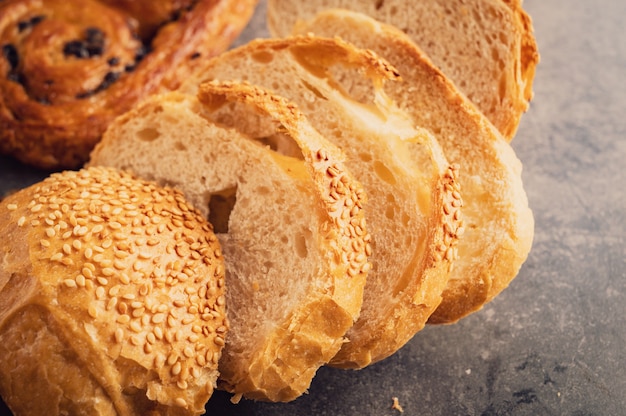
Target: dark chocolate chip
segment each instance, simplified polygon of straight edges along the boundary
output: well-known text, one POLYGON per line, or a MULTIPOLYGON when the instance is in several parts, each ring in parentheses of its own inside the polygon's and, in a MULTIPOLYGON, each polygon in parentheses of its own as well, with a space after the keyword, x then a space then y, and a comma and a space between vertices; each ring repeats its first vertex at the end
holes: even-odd
POLYGON ((5 44, 2 48, 3 55, 9 63, 11 70, 15 70, 19 64, 19 56, 18 52, 16 48, 13 44, 5 44))
POLYGON ((36 25, 45 19, 46 15, 36 15, 30 19, 18 22, 18 31, 21 32, 30 28, 36 25))
POLYGON ((46 18, 46 16, 44 15, 38 15, 31 18, 30 22, 31 26, 34 26, 38 24, 46 18))
POLYGON ((118 57, 112 57, 106 62, 110 65, 108 66, 115 66, 119 64, 120 62, 120 58, 118 57))
POLYGON ((189 57, 193 60, 198 58, 202 55, 198 52, 196 52, 194 53, 189 57))
POLYGON ((7 78, 9 80, 23 85, 25 80, 24 79, 23 75, 18 72, 14 71, 12 71, 8 73, 7 78))
POLYGON ((113 72, 111 71, 106 74, 103 80, 97 87, 92 90, 87 91, 83 93, 78 94, 76 97, 79 99, 87 98, 92 96, 108 88, 112 84, 120 78, 121 74, 120 72, 113 72))
POLYGON ((64 46, 63 52, 65 56, 74 56, 81 59, 89 57, 89 53, 84 42, 80 40, 74 40, 66 43, 64 46))
POLYGON ((96 56, 100 56, 104 53, 105 39, 105 33, 100 29, 93 27, 88 27, 84 33, 84 39, 70 41, 65 44, 63 51, 66 56, 74 56, 80 59, 89 58, 96 56))
POLYGON ((105 34, 104 33, 101 29, 94 27, 90 27, 85 30, 85 39, 87 43, 94 44, 100 44, 104 43, 105 34))
POLYGON ((28 21, 21 21, 19 22, 18 23, 18 32, 22 32, 30 27, 30 22, 28 21))

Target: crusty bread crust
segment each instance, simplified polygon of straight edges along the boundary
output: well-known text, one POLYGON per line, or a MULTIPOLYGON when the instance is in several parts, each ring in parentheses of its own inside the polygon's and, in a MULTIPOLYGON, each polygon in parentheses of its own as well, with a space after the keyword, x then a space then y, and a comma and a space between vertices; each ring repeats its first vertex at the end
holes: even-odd
MULTIPOLYGON (((382 83, 398 78, 395 68, 371 52, 359 49, 338 39, 300 36, 286 39, 262 39, 230 51, 211 61, 199 72, 207 79, 237 79, 263 86, 297 103, 314 127, 346 152, 348 168, 360 179, 368 194, 369 202, 365 215, 373 238, 371 259, 373 267, 366 286, 361 316, 347 335, 349 341, 333 359, 330 365, 348 368, 360 368, 387 357, 396 351, 424 326, 428 318, 441 301, 441 294, 449 276, 450 265, 455 256, 458 229, 462 229, 459 210, 462 203, 456 180, 456 167, 451 169, 433 136, 425 131, 414 129, 409 116, 397 109, 382 93, 382 83), (349 89, 352 84, 367 84, 380 97, 354 97, 349 89), (340 73, 345 68, 347 75, 340 73)), ((199 80, 191 80, 188 86, 191 92, 199 80)))
POLYGON ((148 414, 201 415, 216 383, 218 362, 228 326, 224 304, 224 264, 218 241, 207 221, 184 200, 182 194, 110 169, 91 168, 84 170, 53 175, 44 181, 9 196, 0 203, 0 239, 11 242, 0 247, 0 393, 15 415, 50 415, 73 414, 130 415, 148 414))
POLYGON ((373 1, 351 0, 324 0, 297 2, 286 0, 269 0, 267 17, 270 30, 275 36, 283 37, 292 33, 294 25, 312 18, 319 12, 327 9, 340 8, 361 12, 401 30, 420 46, 433 61, 474 103, 500 131, 509 142, 513 138, 522 115, 527 109, 531 98, 534 73, 539 57, 530 17, 524 11, 519 0, 423 0, 417 1, 397 0, 373 1))
POLYGON ((386 83, 386 93, 412 116, 416 124, 431 131, 438 140, 451 163, 458 163, 460 167, 458 180, 463 193, 465 232, 458 245, 459 258, 455 263, 442 303, 430 318, 430 323, 448 323, 453 322, 479 309, 504 289, 517 274, 531 247, 534 230, 534 223, 521 179, 521 164, 511 147, 484 117, 431 62, 425 54, 403 33, 397 29, 374 20, 362 14, 341 10, 330 10, 319 14, 317 18, 301 26, 300 30, 326 36, 339 36, 361 47, 373 50, 390 61, 397 69, 405 84, 386 83))
POLYGON ((191 95, 169 94, 149 100, 115 122, 93 152, 90 164, 112 165, 133 170, 138 175, 177 185, 196 205, 208 207, 207 197, 228 188, 236 188, 236 199, 225 229, 218 233, 226 257, 228 290, 226 298, 231 329, 220 365, 220 387, 237 395, 260 400, 291 401, 307 390, 317 369, 335 355, 345 340, 344 336, 359 314, 368 268, 369 236, 362 211, 365 195, 360 185, 343 166, 343 153, 324 139, 312 128, 298 109, 287 101, 250 85, 222 83, 202 85, 198 99, 191 95), (293 157, 258 144, 260 137, 288 141, 296 151, 293 157), (143 140, 146 130, 152 131, 149 142, 143 140))

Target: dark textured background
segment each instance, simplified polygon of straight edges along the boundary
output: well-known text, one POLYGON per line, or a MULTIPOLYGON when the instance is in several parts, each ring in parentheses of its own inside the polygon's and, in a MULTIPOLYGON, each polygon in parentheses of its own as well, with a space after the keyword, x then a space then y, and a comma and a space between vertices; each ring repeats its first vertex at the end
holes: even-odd
MULTIPOLYGON (((427 327, 393 357, 358 372, 322 368, 312 384, 309 394, 289 404, 267 404, 242 401, 238 406, 230 405, 226 394, 217 393, 208 404, 209 415, 400 415, 391 409, 392 397, 397 396, 407 415, 626 415, 626 250, 624 245, 626 198, 623 163, 626 158, 626 36, 623 20, 626 15, 625 0, 525 0, 525 7, 533 18, 541 56, 535 83, 535 98, 512 144, 524 164, 524 182, 536 220, 535 244, 526 264, 510 287, 479 312, 452 326, 427 327)), ((4 158, 0 158, 0 191, 24 187, 43 176, 4 158)), ((263 5, 240 42, 265 34, 263 5)))

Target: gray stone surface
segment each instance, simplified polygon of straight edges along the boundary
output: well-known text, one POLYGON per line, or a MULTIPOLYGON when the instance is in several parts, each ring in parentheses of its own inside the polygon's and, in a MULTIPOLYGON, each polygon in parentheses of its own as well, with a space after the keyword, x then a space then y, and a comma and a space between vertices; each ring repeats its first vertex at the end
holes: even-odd
MULTIPOLYGON (((626 198, 623 163, 626 158, 626 32, 624 25, 626 3, 622 0, 525 0, 525 7, 533 18, 542 59, 535 80, 535 98, 512 144, 524 164, 524 181, 537 224, 533 250, 518 277, 507 290, 479 312, 452 326, 427 327, 394 356, 359 372, 322 368, 312 384, 309 394, 289 404, 272 404, 243 401, 236 406, 229 403, 227 394, 217 393, 208 404, 209 415, 392 415, 400 413, 391 409, 392 397, 398 397, 406 415, 626 415, 626 250, 624 245, 626 198)), ((43 176, 5 158, 0 158, 0 191, 23 187, 43 176)), ((261 13, 242 38, 241 42, 266 34, 261 13)))

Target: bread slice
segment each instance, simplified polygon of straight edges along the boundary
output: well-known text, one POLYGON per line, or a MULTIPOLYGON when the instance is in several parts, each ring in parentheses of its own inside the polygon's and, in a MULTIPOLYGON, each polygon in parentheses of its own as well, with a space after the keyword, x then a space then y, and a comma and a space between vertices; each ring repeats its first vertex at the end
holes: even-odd
MULTIPOLYGON (((453 322, 480 308, 504 289, 517 274, 531 247, 534 230, 533 216, 528 204, 521 177, 522 165, 511 147, 484 117, 431 62, 421 50, 401 31, 356 12, 333 10, 321 13, 305 27, 300 28, 304 31, 314 31, 321 36, 339 36, 346 40, 379 53, 396 67, 405 83, 386 83, 385 92, 411 115, 417 124, 433 133, 443 148, 448 161, 461 165, 458 178, 463 193, 465 233, 458 245, 459 254, 441 304, 429 320, 433 323, 448 323, 453 322)), ((353 85, 353 89, 366 93, 368 85, 353 85)))
POLYGON ((513 138, 522 115, 526 110, 532 97, 532 84, 538 59, 538 54, 531 21, 523 9, 520 0, 421 0, 417 1, 397 0, 366 1, 362 0, 312 0, 300 2, 285 0, 268 0, 268 26, 274 35, 281 37, 291 34, 295 24, 303 20, 309 20, 319 12, 331 8, 343 8, 364 13, 382 22, 395 26, 420 46, 433 61, 469 98, 491 121, 509 141, 513 138))
POLYGON ((214 59, 201 72, 206 79, 237 79, 266 87, 296 103, 306 115, 313 126, 347 154, 346 166, 363 184, 369 200, 365 215, 372 238, 372 269, 368 278, 361 315, 353 328, 347 334, 349 341, 332 361, 332 366, 360 368, 387 357, 396 351, 424 326, 429 316, 441 301, 441 294, 447 282, 460 226, 457 207, 462 204, 456 183, 456 170, 451 168, 433 136, 424 130, 414 128, 409 117, 393 105, 379 88, 378 95, 357 100, 349 94, 350 85, 360 83, 380 87, 385 80, 392 82, 397 76, 393 68, 373 54, 338 40, 303 36, 286 39, 270 39, 254 41, 214 59), (349 75, 335 77, 344 68, 349 75))
POLYGON ((344 336, 359 314, 368 267, 369 237, 363 216, 364 192, 343 165, 343 154, 318 134, 292 104, 256 88, 237 84, 213 84, 201 89, 201 103, 196 97, 173 93, 152 99, 115 121, 93 153, 90 163, 127 169, 142 177, 169 184, 182 190, 188 199, 207 214, 221 243, 226 263, 226 301, 231 328, 219 367, 221 375, 217 386, 247 398, 275 401, 290 401, 306 391, 317 369, 333 357, 344 342, 344 336))

